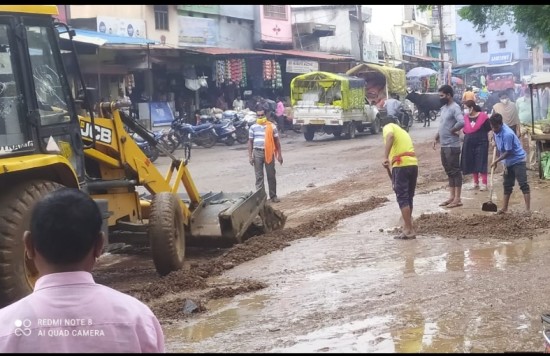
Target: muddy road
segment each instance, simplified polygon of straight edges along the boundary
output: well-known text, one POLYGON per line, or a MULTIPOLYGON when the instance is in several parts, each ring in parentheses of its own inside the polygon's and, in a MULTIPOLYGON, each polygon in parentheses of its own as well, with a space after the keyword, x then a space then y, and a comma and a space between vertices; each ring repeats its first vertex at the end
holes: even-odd
MULTIPOLYGON (((437 204, 446 199, 446 180, 440 164, 439 153, 430 147, 437 125, 437 120, 429 129, 415 123, 411 132, 420 164, 414 216, 419 235, 415 241, 399 241, 392 238, 400 222, 400 216, 387 174, 380 164, 383 151, 381 135, 362 135, 353 140, 336 140, 329 136, 317 136, 313 142, 306 142, 300 134, 288 133, 282 140, 284 166, 277 165, 278 194, 282 201, 275 206, 286 214, 288 219, 284 230, 253 238, 230 249, 188 249, 186 267, 163 278, 157 276, 147 248, 127 248, 102 256, 94 273, 96 281, 133 295, 148 304, 162 321, 168 352, 471 352, 542 351, 540 313, 550 309, 550 289, 545 282, 545 266, 550 248, 547 199, 550 195, 550 187, 530 172, 534 215, 528 218, 521 216, 522 198, 516 186, 511 202, 512 215, 497 216, 481 211, 481 204, 488 199, 488 192, 463 191, 463 207, 447 210, 437 204)), ((189 168, 199 191, 249 191, 253 189, 254 173, 247 161, 246 145, 218 146, 211 149, 194 148, 189 168)), ((496 205, 502 206, 501 176, 495 175, 496 205)), ((163 172, 167 167, 167 160, 161 157, 156 164, 163 172)))

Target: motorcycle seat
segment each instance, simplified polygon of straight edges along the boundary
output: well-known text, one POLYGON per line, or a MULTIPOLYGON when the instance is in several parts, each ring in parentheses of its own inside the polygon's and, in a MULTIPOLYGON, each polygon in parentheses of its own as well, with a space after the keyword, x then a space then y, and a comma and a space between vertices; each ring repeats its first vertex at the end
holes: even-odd
POLYGON ((206 124, 202 124, 191 127, 194 129, 192 130, 199 131, 205 129, 206 129, 212 126, 212 124, 208 123, 204 123, 206 124))

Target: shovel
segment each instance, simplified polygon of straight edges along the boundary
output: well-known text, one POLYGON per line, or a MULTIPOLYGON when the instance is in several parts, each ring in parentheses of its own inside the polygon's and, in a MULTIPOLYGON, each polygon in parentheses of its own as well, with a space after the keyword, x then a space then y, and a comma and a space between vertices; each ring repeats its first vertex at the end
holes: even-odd
MULTIPOLYGON (((492 168, 491 169, 491 179, 490 177, 491 184, 489 196, 489 201, 482 204, 482 211, 493 212, 497 212, 497 205, 492 201, 494 181, 493 182, 494 171, 495 167, 491 164, 492 168)), ((496 158, 496 147, 495 145, 493 152, 493 157, 492 162, 493 164, 496 158)))

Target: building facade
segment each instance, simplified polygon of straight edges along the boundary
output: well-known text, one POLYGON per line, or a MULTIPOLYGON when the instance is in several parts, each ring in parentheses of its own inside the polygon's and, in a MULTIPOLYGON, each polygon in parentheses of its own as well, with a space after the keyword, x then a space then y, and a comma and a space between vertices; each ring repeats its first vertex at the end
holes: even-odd
MULTIPOLYGON (((518 78, 531 72, 530 69, 529 48, 525 37, 513 31, 510 25, 504 23, 496 30, 488 29, 482 33, 476 31, 471 22, 464 20, 457 14, 456 17, 456 32, 457 64, 460 66, 471 64, 476 66, 477 75, 484 72, 489 73, 499 71, 514 72, 518 78)), ((458 11, 462 6, 457 5, 455 11, 458 11)))

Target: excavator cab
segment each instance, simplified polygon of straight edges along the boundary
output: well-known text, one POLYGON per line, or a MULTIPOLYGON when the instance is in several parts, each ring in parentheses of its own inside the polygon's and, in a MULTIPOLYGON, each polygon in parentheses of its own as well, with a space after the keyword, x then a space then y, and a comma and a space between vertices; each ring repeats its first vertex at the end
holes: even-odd
POLYGON ((283 228, 286 220, 284 214, 268 206, 264 189, 242 193, 210 192, 202 194, 198 192, 188 169, 189 157, 179 158, 167 150, 144 128, 123 111, 129 103, 92 103, 79 67, 71 30, 65 25, 53 22, 57 11, 56 5, 0 5, 0 308, 31 292, 38 275, 34 263, 26 258, 22 237, 29 225, 30 215, 35 203, 48 193, 63 186, 78 188, 88 193, 98 204, 104 215, 104 226, 109 232, 109 241, 150 245, 155 267, 161 276, 183 267, 186 243, 191 243, 221 246, 240 242, 253 231, 265 232, 283 228), (59 36, 66 32, 76 65, 75 79, 80 79, 79 100, 74 100, 63 62, 59 36), (140 149, 126 129, 130 129, 169 157, 172 162, 164 176, 140 149))

